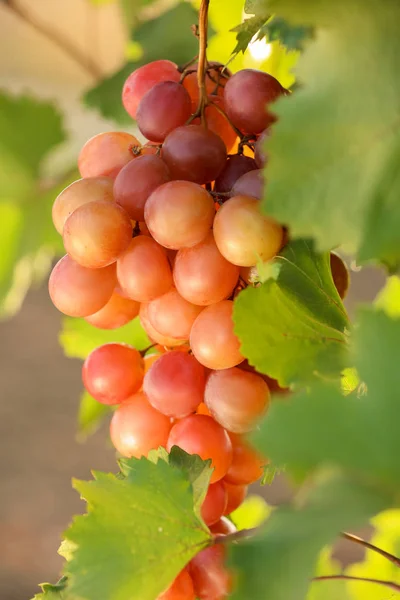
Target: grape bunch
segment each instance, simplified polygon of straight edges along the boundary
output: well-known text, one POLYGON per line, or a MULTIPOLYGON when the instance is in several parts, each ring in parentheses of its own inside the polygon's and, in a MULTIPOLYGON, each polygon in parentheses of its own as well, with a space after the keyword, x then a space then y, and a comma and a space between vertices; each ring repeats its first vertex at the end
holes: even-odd
MULTIPOLYGON (((274 258, 286 241, 283 227, 258 209, 264 183, 260 172, 267 160, 263 144, 275 119, 270 104, 287 92, 273 76, 247 68, 233 75, 219 63, 208 62, 202 99, 195 64, 182 70, 168 60, 159 60, 141 67, 129 76, 123 88, 122 102, 147 141, 143 144, 130 133, 108 132, 93 137, 82 148, 78 161, 81 178, 65 189, 53 203, 53 222, 62 237, 67 254, 56 264, 50 277, 49 290, 53 303, 63 314, 83 318, 97 328, 116 329, 137 317, 154 345, 146 355, 126 344, 110 343, 96 348, 85 360, 82 371, 85 388, 98 402, 117 406, 110 423, 111 440, 120 455, 141 458, 160 446, 170 450, 174 445, 212 461, 212 479, 202 507, 202 518, 215 536, 231 533, 234 525, 225 518, 244 501, 248 485, 261 478, 266 460, 251 447, 245 436, 268 409, 271 388, 277 390, 276 382, 256 372, 242 356, 232 317, 234 298, 248 285, 253 285, 257 278, 256 263, 274 258)), ((228 596, 231 578, 224 565, 224 547, 218 544, 199 553, 158 600, 217 600, 228 596)))

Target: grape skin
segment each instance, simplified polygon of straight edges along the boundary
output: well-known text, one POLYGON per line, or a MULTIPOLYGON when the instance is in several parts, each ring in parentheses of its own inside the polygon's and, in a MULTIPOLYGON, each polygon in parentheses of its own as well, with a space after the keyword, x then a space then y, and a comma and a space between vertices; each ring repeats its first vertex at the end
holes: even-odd
POLYGON ((195 320, 203 309, 203 307, 195 305, 187 301, 178 293, 176 289, 172 289, 165 294, 148 303, 147 308, 147 315, 149 320, 153 327, 163 335, 179 339, 189 339, 190 331, 195 320))
POLYGON ((104 307, 90 316, 85 317, 86 321, 97 328, 110 330, 119 328, 125 325, 135 318, 139 314, 140 304, 132 299, 126 298, 114 291, 110 299, 104 307))
POLYGON ((232 195, 237 196, 241 195, 250 196, 259 200, 261 200, 263 196, 264 184, 263 173, 261 169, 256 169, 248 172, 239 177, 233 185, 232 190, 232 195))
POLYGON ((83 178, 106 176, 115 179, 121 168, 135 158, 131 148, 138 146, 140 148, 140 143, 136 137, 127 133, 119 132, 106 132, 97 135, 88 140, 81 150, 78 159, 78 166, 80 173, 83 178))

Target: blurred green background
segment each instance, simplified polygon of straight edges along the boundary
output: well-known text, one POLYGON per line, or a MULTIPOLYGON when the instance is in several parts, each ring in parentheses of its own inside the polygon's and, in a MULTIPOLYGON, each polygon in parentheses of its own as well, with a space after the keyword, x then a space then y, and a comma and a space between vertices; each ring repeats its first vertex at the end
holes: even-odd
MULTIPOLYGON (((0 599, 21 600, 32 596, 39 581, 56 580, 62 560, 56 554, 61 531, 67 526, 72 514, 84 509, 70 485, 71 476, 88 477, 90 469, 114 469, 114 456, 106 441, 106 426, 84 444, 76 442, 76 418, 81 390, 79 362, 64 357, 58 341, 62 317, 51 304, 47 294, 46 279, 52 263, 63 252, 61 240, 52 227, 51 206, 57 193, 77 177, 76 158, 80 148, 88 138, 102 131, 118 129, 136 132, 134 122, 124 113, 120 99, 123 81, 132 70, 143 63, 165 57, 183 65, 196 54, 197 41, 189 28, 196 22, 198 1, 169 0, 1 0, 0 8, 0 352, 0 599)), ((298 51, 288 51, 276 41, 263 40, 251 42, 247 52, 238 54, 229 66, 233 71, 245 67, 261 68, 273 74, 288 88, 294 81, 292 70, 298 58, 298 51)), ((211 0, 208 58, 226 63, 236 45, 236 32, 229 31, 243 21, 243 0, 211 0)), ((372 299, 383 280, 382 274, 371 269, 352 272, 353 281, 347 303, 350 311, 356 299, 372 299)), ((291 492, 283 479, 279 477, 271 487, 263 488, 268 501, 275 504, 286 499, 291 492)))

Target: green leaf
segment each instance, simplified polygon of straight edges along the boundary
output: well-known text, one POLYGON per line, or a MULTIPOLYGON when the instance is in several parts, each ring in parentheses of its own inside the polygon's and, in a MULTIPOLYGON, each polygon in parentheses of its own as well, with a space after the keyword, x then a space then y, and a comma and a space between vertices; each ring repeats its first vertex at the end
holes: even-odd
POLYGON ((278 41, 289 50, 303 50, 305 43, 313 34, 313 30, 311 27, 297 26, 290 25, 286 20, 280 17, 274 16, 261 28, 257 37, 261 40, 265 36, 269 42, 278 41))
POLYGON ((268 14, 270 8, 270 4, 269 0, 245 0, 244 11, 247 14, 258 15, 262 14, 263 15, 268 14))
POLYGON ((235 331, 241 342, 242 353, 257 370, 278 380, 281 386, 285 387, 291 384, 308 381, 316 377, 338 377, 346 362, 347 343, 346 330, 349 326, 346 314, 332 279, 329 260, 329 253, 321 255, 316 254, 311 243, 306 241, 297 241, 287 245, 281 255, 276 257, 271 265, 267 265, 269 279, 259 287, 249 287, 236 298, 234 311, 235 331))
POLYGON ((97 401, 85 390, 81 395, 78 413, 78 439, 81 441, 85 440, 88 436, 94 433, 100 426, 105 416, 111 413, 113 409, 111 406, 105 405, 97 401))
POLYGON ((398 434, 398 424, 400 420, 400 405, 398 399, 399 376, 398 361, 398 351, 400 340, 400 319, 392 320, 382 312, 364 309, 360 313, 359 325, 354 334, 354 362, 361 380, 365 382, 368 393, 360 397, 353 394, 345 397, 335 388, 324 385, 315 386, 309 394, 303 393, 281 402, 274 402, 257 435, 260 448, 275 462, 298 472, 304 472, 323 464, 335 464, 384 485, 389 489, 398 489, 400 477, 400 438, 398 434))
POLYGON ((152 600, 167 587, 182 568, 199 551, 211 542, 211 534, 196 514, 193 507, 193 490, 186 471, 169 466, 163 459, 155 463, 144 459, 124 461, 129 467, 125 477, 96 472, 94 482, 75 481, 74 486, 88 502, 88 514, 76 518, 64 536, 76 545, 65 571, 69 578, 71 593, 88 600, 152 600))
POLYGON ((236 39, 237 43, 232 53, 233 55, 237 54, 241 52, 243 53, 245 52, 253 37, 259 32, 261 28, 265 23, 266 19, 270 15, 266 15, 266 17, 261 16, 254 16, 247 19, 242 23, 231 30, 232 31, 237 33, 236 39))
POLYGON ((191 31, 191 25, 197 23, 198 17, 197 12, 187 2, 179 4, 156 18, 145 22, 134 30, 133 40, 142 46, 143 54, 140 60, 127 64, 119 71, 103 81, 85 94, 84 101, 89 107, 96 108, 104 117, 112 119, 121 124, 132 124, 132 119, 125 111, 122 105, 121 96, 123 84, 132 71, 149 62, 160 59, 168 59, 180 64, 184 64, 197 54, 197 40, 191 31))
POLYGON ((56 584, 44 583, 39 585, 42 589, 42 593, 38 594, 34 596, 33 600, 72 600, 67 591, 67 577, 62 577, 56 584))
MULTIPOLYGON (((391 509, 384 512, 373 518, 371 522, 375 530, 370 542, 376 546, 395 556, 400 556, 400 510, 391 509)), ((363 562, 354 564, 346 569, 346 574, 351 576, 373 578, 382 580, 391 581, 400 585, 400 572, 398 566, 391 562, 386 558, 375 552, 367 550, 366 556, 363 562)), ((348 582, 348 587, 354 600, 382 600, 383 595, 381 586, 368 586, 368 595, 366 595, 367 590, 366 585, 355 582, 348 582)))
POLYGON ((376 306, 380 308, 385 311, 387 315, 393 318, 397 318, 400 317, 400 279, 397 275, 387 278, 385 286, 380 292, 377 297, 375 302, 376 306))
POLYGON ((351 477, 348 478, 334 471, 320 474, 311 487, 306 487, 291 505, 281 507, 273 511, 265 526, 257 536, 231 548, 232 561, 236 575, 237 589, 232 598, 239 599, 264 600, 268 598, 275 600, 302 600, 306 595, 319 553, 325 545, 332 542, 341 530, 364 525, 369 518, 384 508, 390 500, 380 488, 374 488, 351 477))
POLYGON ((0 173, 0 183, 1 197, 7 199, 22 199, 32 193, 32 189, 41 173, 42 161, 54 147, 64 141, 66 137, 63 127, 61 114, 52 103, 36 99, 30 96, 13 96, 4 92, 0 92, 0 159, 2 166, 0 173))
POLYGON ((145 349, 150 343, 150 342, 140 323, 139 318, 136 318, 126 325, 115 330, 105 330, 99 329, 89 324, 83 319, 77 319, 68 317, 64 317, 62 321, 62 328, 59 337, 59 341, 67 357, 85 359, 88 354, 97 347, 106 343, 127 343, 139 350, 145 349))
POLYGON ((267 169, 268 184, 263 204, 264 210, 288 226, 293 237, 314 237, 318 248, 324 251, 342 243, 348 252, 357 252, 360 261, 379 259, 393 269, 400 261, 400 177, 398 169, 400 154, 400 134, 397 126, 400 86, 397 57, 400 52, 400 41, 397 24, 400 19, 400 4, 395 0, 380 3, 357 0, 340 0, 333 2, 309 0, 299 3, 292 0, 272 0, 269 7, 291 23, 315 26, 315 38, 300 58, 296 73, 301 87, 293 95, 281 99, 273 106, 279 120, 267 145, 270 159, 267 169))

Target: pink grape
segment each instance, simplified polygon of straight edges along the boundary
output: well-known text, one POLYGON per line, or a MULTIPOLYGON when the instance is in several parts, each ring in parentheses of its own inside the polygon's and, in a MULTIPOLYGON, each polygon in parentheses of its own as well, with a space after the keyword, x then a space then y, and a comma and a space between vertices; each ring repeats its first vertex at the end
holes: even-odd
POLYGON ((166 336, 157 331, 152 325, 148 317, 148 303, 142 303, 140 307, 139 317, 142 326, 151 340, 156 343, 162 346, 170 348, 180 346, 185 343, 186 339, 181 339, 173 337, 166 336))
POLYGON ((85 320, 97 328, 110 330, 119 328, 127 324, 139 314, 140 304, 134 300, 121 296, 115 290, 110 299, 104 307, 90 316, 85 317, 85 320))
POLYGON ((137 138, 130 134, 121 132, 106 132, 97 135, 88 140, 81 150, 78 159, 78 165, 80 173, 83 178, 106 176, 110 177, 114 179, 123 166, 124 166, 134 158, 132 148, 141 145, 137 138))
POLYGON ((195 320, 204 307, 194 305, 186 300, 173 288, 163 295, 148 303, 147 308, 147 312, 148 318, 153 327, 162 334, 174 338, 189 339, 190 331, 195 320))
POLYGON ((263 196, 264 183, 262 171, 260 169, 256 169, 248 172, 242 175, 234 184, 232 188, 232 195, 237 196, 241 195, 248 196, 261 200, 263 196))
POLYGON ((228 498, 226 488, 222 480, 210 485, 209 487, 201 508, 201 514, 204 521, 208 526, 215 524, 222 516, 226 509, 228 498))

